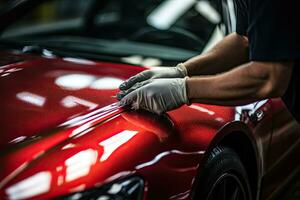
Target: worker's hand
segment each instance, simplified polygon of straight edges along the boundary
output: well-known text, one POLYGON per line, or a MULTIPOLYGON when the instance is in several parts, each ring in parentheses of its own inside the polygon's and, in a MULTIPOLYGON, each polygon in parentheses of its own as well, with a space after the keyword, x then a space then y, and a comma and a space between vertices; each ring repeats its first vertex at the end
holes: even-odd
POLYGON ((183 63, 179 64, 175 67, 173 67, 158 69, 147 70, 140 73, 130 78, 120 85, 120 90, 127 90, 136 84, 150 79, 165 78, 183 78, 187 76, 187 71, 184 65, 182 64, 183 63))
POLYGON ((157 114, 161 114, 166 112, 177 108, 183 105, 189 103, 186 90, 186 78, 176 78, 172 79, 152 79, 141 82, 136 84, 126 91, 122 91, 117 95, 120 101, 120 105, 125 106, 123 105, 128 105, 135 109, 144 109, 157 114))

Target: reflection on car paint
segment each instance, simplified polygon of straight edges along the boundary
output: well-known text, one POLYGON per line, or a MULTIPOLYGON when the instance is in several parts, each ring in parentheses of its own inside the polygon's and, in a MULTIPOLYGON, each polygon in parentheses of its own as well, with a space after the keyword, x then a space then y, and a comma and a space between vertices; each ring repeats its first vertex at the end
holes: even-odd
POLYGON ((19 136, 21 137, 18 137, 8 142, 11 143, 18 143, 23 141, 28 137, 24 136, 19 136))
POLYGON ((190 195, 191 190, 187 190, 187 191, 174 195, 169 198, 169 200, 175 200, 188 199, 190 195))
POLYGON ((63 89, 68 90, 78 90, 86 88, 97 78, 94 76, 89 75, 85 74, 69 74, 67 75, 63 75, 56 78, 55 83, 63 89))
POLYGON ((7 68, 5 69, 6 68, 0 70, 0 75, 1 77, 5 77, 10 75, 14 73, 22 70, 22 68, 7 68))
POLYGON ((90 101, 84 100, 84 99, 73 96, 66 96, 66 97, 62 99, 61 104, 67 108, 71 108, 76 106, 81 105, 85 106, 91 110, 97 107, 99 105, 90 101))
POLYGON ((96 151, 92 149, 89 149, 81 151, 80 152, 74 155, 69 158, 64 162, 66 167, 66 179, 65 177, 66 182, 74 181, 75 180, 81 177, 88 175, 90 171, 91 166, 95 164, 97 161, 98 155, 98 151, 96 151))
POLYGON ((94 61, 81 58, 67 57, 63 57, 65 58, 61 58, 65 61, 70 62, 78 64, 91 65, 95 65, 96 63, 94 61))
MULTIPOLYGON (((100 167, 100 163, 108 160, 119 149, 126 149, 121 146, 125 145, 132 140, 140 140, 139 138, 133 139, 140 133, 136 130, 123 130, 116 133, 106 139, 99 142, 95 141, 90 141, 87 147, 78 152, 67 157, 65 160, 57 161, 57 163, 61 163, 63 161, 65 167, 63 167, 59 164, 54 167, 56 165, 51 164, 54 168, 45 167, 53 173, 60 173, 57 175, 53 175, 51 185, 56 184, 56 187, 65 185, 66 187, 67 182, 73 182, 79 179, 94 173, 93 169, 100 167), (99 144, 98 148, 93 144, 99 144)), ((114 123, 113 121, 118 121, 121 119, 128 121, 126 123, 138 125, 144 120, 149 132, 140 132, 145 136, 141 136, 145 139, 146 134, 157 132, 160 134, 155 134, 157 142, 162 141, 166 141, 167 135, 162 137, 162 134, 173 130, 173 125, 168 123, 168 119, 162 120, 153 116, 154 114, 142 111, 137 112, 139 113, 134 112, 130 113, 124 113, 124 115, 119 115, 115 118, 110 119, 107 123, 114 123), (160 122, 162 126, 159 129, 157 126, 160 122), (165 123, 161 123, 163 121, 165 121, 165 123)), ((143 163, 137 164, 136 167, 133 167, 131 173, 136 173, 134 171, 149 170, 153 167, 157 168, 162 163, 166 162, 169 158, 174 159, 174 156, 178 158, 188 156, 196 157, 204 153, 204 151, 194 152, 186 152, 179 150, 169 150, 155 155, 143 163)), ((88 135, 79 134, 88 129, 89 137, 91 137, 92 132, 97 132, 96 129, 90 129, 90 121, 87 121, 78 127, 86 126, 85 128, 81 128, 81 132, 78 130, 76 137, 73 137, 74 142, 63 145, 61 149, 62 153, 60 157, 65 157, 63 151, 73 151, 82 145, 74 140, 81 140, 88 135), (89 124, 89 127, 84 125, 89 124)), ((172 170, 177 173, 194 173, 197 169, 197 162, 194 163, 196 164, 188 166, 176 167, 172 170)), ((71 188, 73 192, 75 188, 79 188, 91 187, 87 185, 83 187, 82 184, 71 188)), ((113 106, 108 106, 110 107, 102 109, 105 111, 109 110, 110 112, 113 106)), ((139 129, 144 128, 143 126, 139 125, 139 129)), ((95 116, 100 112, 94 112, 95 116)), ((91 117, 93 115, 89 115, 87 118, 91 117)), ((86 119, 84 116, 82 119, 86 119)), ((93 122, 96 119, 92 119, 93 122)), ((70 135, 73 132, 69 132, 70 135)), ((107 163, 113 162, 111 161, 107 163)))
POLYGON ((121 111, 119 110, 121 108, 118 103, 114 103, 104 107, 97 109, 86 114, 74 117, 72 117, 67 121, 60 125, 58 125, 62 127, 64 126, 71 127, 78 126, 93 120, 100 118, 105 117, 108 115, 114 114, 121 111))
POLYGON ((198 105, 190 105, 189 107, 197 110, 201 112, 205 112, 206 113, 213 116, 215 113, 214 111, 208 109, 198 105))
POLYGON ((24 102, 28 103, 35 106, 42 107, 43 107, 46 101, 46 98, 37 94, 35 94, 30 92, 22 91, 24 92, 17 93, 16 97, 20 100, 24 102))
MULTIPOLYGON (((39 129, 29 134, 28 124, 22 124, 24 132, 13 134, 9 141, 16 141, 10 144, 10 151, 5 151, 5 156, 0 158, 0 162, 5 162, 8 167, 0 172, 1 181, 0 185, 4 191, 42 171, 50 172, 51 176, 51 182, 49 191, 34 196, 42 199, 55 197, 66 194, 66 192, 80 191, 110 182, 132 174, 138 174, 145 177, 149 195, 155 199, 159 198, 153 192, 156 186, 163 192, 160 196, 166 199, 185 196, 193 182, 206 148, 218 128, 222 127, 225 123, 233 119, 234 110, 230 108, 194 104, 190 107, 186 106, 161 116, 145 111, 132 111, 126 107, 120 107, 112 95, 118 92, 114 89, 107 89, 107 85, 113 86, 112 81, 120 81, 144 69, 133 66, 117 65, 102 63, 95 63, 91 68, 87 65, 82 66, 78 64, 62 61, 58 59, 33 60, 29 63, 23 63, 25 69, 18 73, 37 79, 40 84, 45 83, 47 87, 40 90, 40 85, 31 85, 29 81, 27 88, 20 89, 12 87, 4 87, 14 93, 14 105, 20 105, 21 101, 15 98, 17 94, 26 91, 24 96, 32 98, 36 94, 45 98, 45 104, 37 110, 30 108, 36 114, 42 111, 48 117, 40 116, 38 125, 44 125, 39 129), (87 81, 82 89, 71 88, 71 81, 63 86, 65 80, 56 82, 60 77, 74 78, 74 74, 91 77, 92 82, 87 81), (158 179, 166 179, 169 184, 156 183, 158 179), (174 183, 179 179, 184 184, 179 188, 174 183), (39 71, 40 76, 29 76, 35 71, 39 71), (104 85, 102 88, 94 86, 97 81, 104 85), (54 128, 49 131, 44 127, 50 126, 54 128), (60 116, 67 111, 71 111, 66 115, 60 116)), ((31 114, 24 111, 15 110, 25 120, 36 121, 31 114)), ((7 109, 7 102, 0 104, 2 109, 7 109)), ((6 130, 14 130, 9 125, 6 130)), ((21 85, 26 85, 27 81, 23 81, 21 85)), ((26 108, 23 104, 18 109, 26 108)))
POLYGON ((111 90, 118 89, 120 84, 124 82, 124 80, 122 79, 117 78, 113 77, 103 77, 99 78, 92 83, 90 87, 93 89, 102 90, 111 90))
POLYGON ((153 165, 160 161, 162 158, 172 154, 185 155, 201 155, 205 153, 205 151, 191 152, 184 152, 177 150, 169 150, 171 151, 166 151, 159 154, 152 160, 148 162, 146 162, 135 167, 135 169, 137 169, 138 170, 143 168, 149 166, 153 165))
POLYGON ((51 173, 48 171, 44 171, 35 174, 13 185, 6 189, 6 193, 7 193, 9 199, 24 199, 34 197, 38 195, 40 195, 49 191, 51 182, 51 173))
POLYGON ((80 90, 85 88, 89 88, 99 90, 111 90, 118 89, 119 86, 124 80, 118 78, 112 77, 101 77, 93 76, 85 74, 69 74, 67 75, 63 75, 59 77, 55 80, 56 85, 60 86, 62 89, 71 90, 80 90))
POLYGON ((139 132, 137 131, 135 131, 125 130, 121 132, 116 134, 113 136, 105 140, 100 142, 99 145, 103 147, 104 151, 100 159, 101 162, 106 161, 114 151, 127 142, 132 138, 139 132))

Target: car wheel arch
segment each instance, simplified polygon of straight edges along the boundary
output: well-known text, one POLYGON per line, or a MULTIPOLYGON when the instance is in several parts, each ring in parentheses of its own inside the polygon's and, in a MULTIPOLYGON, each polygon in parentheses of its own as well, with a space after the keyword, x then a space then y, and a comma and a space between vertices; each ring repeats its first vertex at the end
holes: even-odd
POLYGON ((259 155, 258 145, 256 141, 252 132, 248 126, 242 122, 238 121, 233 122, 229 123, 222 127, 216 134, 213 139, 210 143, 206 150, 203 158, 199 166, 197 177, 195 179, 193 186, 191 195, 191 199, 194 199, 196 192, 195 192, 199 186, 199 178, 201 173, 201 169, 206 162, 210 153, 215 147, 220 146, 224 146, 232 148, 239 156, 241 160, 247 171, 253 196, 254 197, 259 197, 260 188, 262 172, 262 161, 259 155), (239 141, 238 143, 235 141, 239 141))

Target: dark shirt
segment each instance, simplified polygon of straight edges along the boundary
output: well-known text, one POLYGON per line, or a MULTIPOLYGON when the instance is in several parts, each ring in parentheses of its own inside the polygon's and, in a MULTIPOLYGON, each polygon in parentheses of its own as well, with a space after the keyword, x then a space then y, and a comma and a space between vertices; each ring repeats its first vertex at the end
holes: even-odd
POLYGON ((300 31, 299 27, 300 21, 300 0, 235 0, 237 21, 236 32, 239 34, 247 36, 249 41, 249 57, 251 61, 294 61, 295 65, 293 68, 293 74, 287 90, 282 98, 288 108, 297 120, 300 121, 300 110, 299 105, 300 95, 299 91, 300 87, 299 76, 300 68, 300 31))

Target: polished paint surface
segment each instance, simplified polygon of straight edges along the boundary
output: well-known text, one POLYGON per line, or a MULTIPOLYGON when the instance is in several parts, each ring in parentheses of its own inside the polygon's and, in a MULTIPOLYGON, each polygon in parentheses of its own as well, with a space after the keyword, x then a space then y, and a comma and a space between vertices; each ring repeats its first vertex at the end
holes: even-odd
MULTIPOLYGON (((247 135, 252 142, 255 149, 257 162, 259 185, 265 185, 271 178, 261 181, 263 177, 268 177, 268 172, 272 170, 277 173, 285 167, 280 160, 288 159, 285 153, 293 142, 284 136, 284 132, 290 133, 298 142, 299 125, 295 122, 279 99, 264 101, 236 108, 197 104, 185 106, 161 116, 144 111, 133 111, 128 108, 119 106, 115 97, 120 83, 129 77, 145 69, 141 67, 71 58, 44 57, 14 53, 2 52, 0 59, 6 59, 0 67, 0 137, 0 177, 0 197, 6 199, 47 199, 99 186, 134 174, 142 176, 146 182, 145 199, 188 199, 194 182, 205 157, 211 148, 232 132, 240 132, 247 135), (273 134, 274 121, 273 115, 285 115, 289 125, 279 129, 280 120, 273 134), (269 154, 270 149, 276 149, 281 145, 281 152, 269 154), (278 154, 282 155, 279 160, 278 154)), ((276 183, 267 188, 268 192, 262 191, 262 196, 270 196, 281 183, 276 183)))
POLYGON ((139 67, 117 64, 96 62, 71 58, 50 58, 34 57, 27 61, 13 63, 1 67, 0 89, 4 92, 0 101, 1 119, 1 153, 0 162, 6 164, 1 166, 0 183, 2 197, 9 198, 50 198, 93 187, 130 174, 141 174, 147 181, 149 198, 159 198, 166 199, 187 198, 199 164, 207 146, 218 128, 222 127, 226 123, 234 118, 234 109, 196 104, 170 112, 168 116, 159 116, 146 112, 135 112, 119 107, 114 96, 117 92, 118 86, 123 80, 145 69, 139 67), (27 193, 23 192, 34 186, 37 190, 27 193), (158 182, 162 177, 166 182, 158 182))

